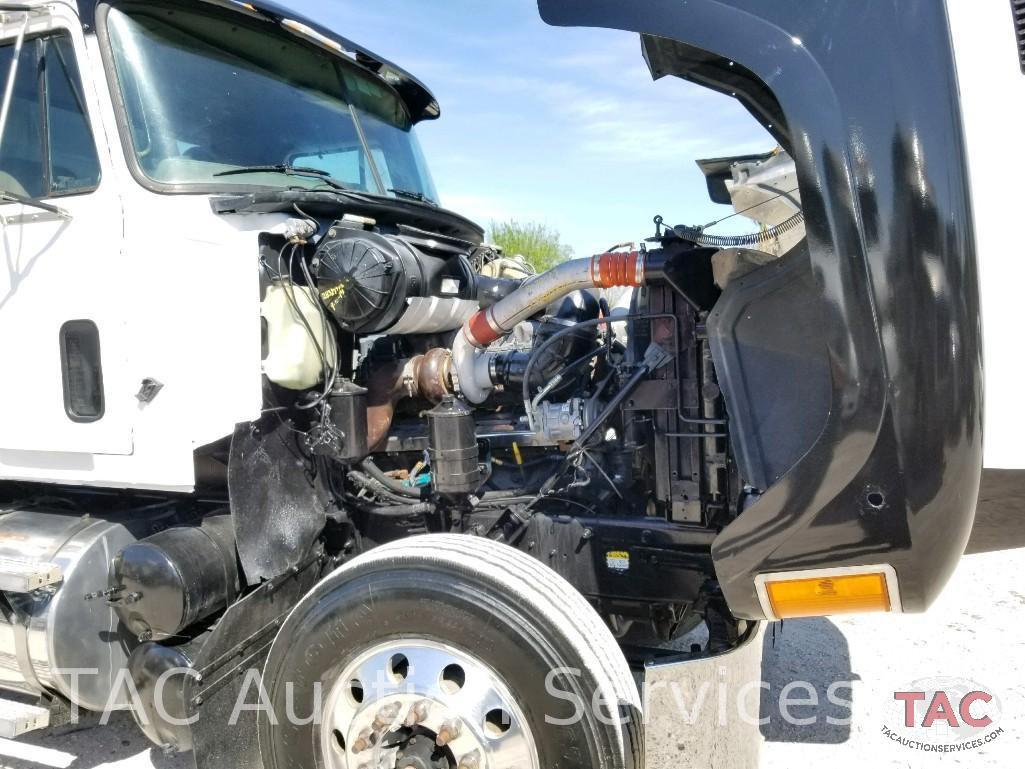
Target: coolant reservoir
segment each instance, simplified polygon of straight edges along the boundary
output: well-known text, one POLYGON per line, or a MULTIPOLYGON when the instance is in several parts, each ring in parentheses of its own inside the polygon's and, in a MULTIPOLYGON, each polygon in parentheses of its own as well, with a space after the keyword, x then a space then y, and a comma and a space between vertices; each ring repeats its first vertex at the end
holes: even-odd
POLYGON ((336 343, 330 320, 321 313, 317 300, 309 288, 275 283, 269 287, 261 307, 261 313, 266 325, 266 356, 263 362, 263 371, 271 382, 293 390, 302 390, 314 387, 322 381, 324 363, 318 348, 323 351, 331 368, 336 366, 336 343))

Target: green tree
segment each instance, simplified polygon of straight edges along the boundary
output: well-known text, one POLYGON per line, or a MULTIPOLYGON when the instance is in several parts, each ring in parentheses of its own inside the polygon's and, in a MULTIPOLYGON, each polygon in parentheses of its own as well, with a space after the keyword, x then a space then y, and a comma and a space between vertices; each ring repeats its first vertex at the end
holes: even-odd
POLYGON ((520 255, 540 273, 571 257, 573 253, 572 248, 561 242, 559 233, 547 225, 534 222, 521 223, 514 219, 502 222, 491 221, 489 228, 489 240, 502 248, 507 257, 520 255))

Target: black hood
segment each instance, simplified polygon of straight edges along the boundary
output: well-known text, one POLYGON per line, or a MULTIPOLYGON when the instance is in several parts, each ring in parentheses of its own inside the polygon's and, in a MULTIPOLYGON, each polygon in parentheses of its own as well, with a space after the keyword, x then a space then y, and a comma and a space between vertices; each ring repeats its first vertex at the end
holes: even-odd
MULTIPOLYGON (((955 566, 970 533, 982 462, 982 350, 978 278, 964 136, 946 3, 935 0, 848 2, 814 0, 538 0, 542 18, 553 25, 601 27, 640 34, 642 52, 654 78, 674 75, 735 96, 795 160, 807 235, 803 258, 822 307, 821 329, 832 387, 820 436, 796 464, 720 534, 712 548, 716 574, 733 611, 744 618, 763 616, 752 586, 758 573, 888 563, 898 571, 903 609, 920 611, 934 598, 955 566), (868 489, 883 489, 886 509, 865 506, 868 489)), ((706 118, 713 131, 716 114, 706 118)))

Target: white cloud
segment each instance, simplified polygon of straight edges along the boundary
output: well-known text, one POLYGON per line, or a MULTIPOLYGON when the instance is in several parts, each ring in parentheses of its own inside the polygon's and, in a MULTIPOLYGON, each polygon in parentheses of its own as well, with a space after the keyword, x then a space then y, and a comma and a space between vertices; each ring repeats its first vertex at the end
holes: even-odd
POLYGON ((461 105, 481 123, 528 123, 530 128, 546 135, 547 142, 564 141, 578 151, 626 162, 649 162, 661 158, 700 157, 771 149, 772 141, 733 99, 674 77, 652 83, 633 40, 627 51, 569 53, 544 63, 544 70, 553 73, 551 77, 533 72, 472 71, 449 68, 445 80, 478 95, 475 105, 461 105))

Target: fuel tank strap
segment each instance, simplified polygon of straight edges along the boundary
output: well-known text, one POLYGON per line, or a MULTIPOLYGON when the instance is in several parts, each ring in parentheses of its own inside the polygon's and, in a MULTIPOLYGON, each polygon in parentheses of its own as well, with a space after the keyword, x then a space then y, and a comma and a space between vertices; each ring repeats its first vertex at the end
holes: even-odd
POLYGON ((28 646, 28 625, 32 616, 22 614, 12 605, 11 627, 15 645, 15 653, 19 668, 27 684, 33 689, 40 692, 45 691, 46 688, 39 679, 32 664, 28 646))

